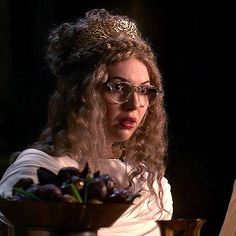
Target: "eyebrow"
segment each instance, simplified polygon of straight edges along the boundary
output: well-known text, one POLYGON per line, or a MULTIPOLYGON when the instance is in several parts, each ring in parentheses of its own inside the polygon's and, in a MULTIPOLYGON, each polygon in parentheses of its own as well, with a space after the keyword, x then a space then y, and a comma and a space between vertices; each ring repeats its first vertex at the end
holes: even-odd
MULTIPOLYGON (((125 82, 129 82, 129 83, 131 82, 126 79, 118 76, 113 76, 115 77, 109 77, 108 80, 117 80, 115 79, 120 80, 121 80, 125 82)), ((138 86, 143 85, 147 83, 150 83, 150 80, 148 80, 143 82, 138 86)))

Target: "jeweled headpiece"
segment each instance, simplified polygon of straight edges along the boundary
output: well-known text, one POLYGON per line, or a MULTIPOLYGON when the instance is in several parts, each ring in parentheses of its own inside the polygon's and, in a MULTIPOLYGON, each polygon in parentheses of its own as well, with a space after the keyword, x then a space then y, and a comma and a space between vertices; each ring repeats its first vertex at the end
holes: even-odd
POLYGON ((138 30, 134 21, 130 20, 127 16, 115 15, 111 15, 104 9, 100 9, 98 10, 93 10, 86 13, 86 17, 78 22, 81 25, 79 37, 77 41, 81 48, 85 48, 90 46, 101 42, 105 40, 116 36, 122 34, 133 39, 142 36, 138 30))
MULTIPOLYGON (((153 56, 151 49, 146 41, 142 37, 134 21, 126 16, 109 14, 109 12, 104 9, 95 9, 86 13, 85 17, 69 23, 64 23, 52 31, 49 36, 49 42, 50 42, 47 53, 47 58, 53 73, 57 76, 64 76, 68 77, 68 74, 79 68, 77 63, 79 58, 79 63, 86 63, 86 69, 89 63, 85 62, 88 59, 92 67, 96 63, 95 61, 99 59, 108 52, 113 52, 112 53, 124 51, 138 50, 145 54, 145 56, 153 56)), ((80 66, 80 68, 85 68, 85 66, 80 66)))

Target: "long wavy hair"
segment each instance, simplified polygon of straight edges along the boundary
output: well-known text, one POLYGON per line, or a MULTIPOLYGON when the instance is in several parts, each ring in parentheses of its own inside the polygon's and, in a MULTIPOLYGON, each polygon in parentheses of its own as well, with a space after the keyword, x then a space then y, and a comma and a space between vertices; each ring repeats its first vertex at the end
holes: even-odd
MULTIPOLYGON (((134 58, 144 63, 148 70, 151 84, 163 91, 161 78, 157 65, 155 57, 149 44, 141 37, 132 38, 121 32, 114 37, 109 37, 82 49, 77 40, 81 37, 81 28, 84 27, 80 20, 70 23, 65 23, 53 30, 49 37, 49 46, 47 52, 47 58, 52 72, 58 80, 56 90, 49 100, 48 115, 48 123, 39 140, 33 146, 53 156, 58 156, 67 155, 79 162, 83 162, 91 159, 106 158, 112 155, 107 147, 106 132, 106 107, 102 97, 103 89, 103 84, 108 80, 108 69, 110 65, 122 61, 134 58)), ((129 181, 131 186, 135 177, 147 183, 151 193, 156 194, 152 186, 156 179, 160 189, 156 197, 162 199, 163 192, 161 185, 161 179, 165 172, 165 159, 167 147, 166 126, 166 115, 163 98, 164 93, 162 92, 156 103, 148 108, 145 118, 130 139, 113 146, 122 152, 122 156, 125 156, 125 161, 133 168, 129 175, 129 181)), ((100 18, 107 14, 111 18, 114 17, 104 10, 103 9, 100 18)), ((99 15, 99 10, 95 13, 99 15)))

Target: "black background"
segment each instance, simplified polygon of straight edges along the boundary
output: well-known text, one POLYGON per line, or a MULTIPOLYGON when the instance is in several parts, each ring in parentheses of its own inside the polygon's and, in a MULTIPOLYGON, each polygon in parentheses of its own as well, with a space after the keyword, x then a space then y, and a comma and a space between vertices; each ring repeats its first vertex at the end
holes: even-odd
POLYGON ((24 149, 36 140, 47 119, 47 101, 53 90, 54 80, 49 71, 44 59, 48 33, 54 26, 66 21, 71 21, 84 14, 88 10, 95 8, 103 8, 127 15, 136 20, 144 37, 150 41, 157 55, 164 82, 166 97, 166 107, 169 118, 169 155, 167 171, 167 176, 171 184, 174 201, 174 218, 205 218, 207 221, 202 230, 202 235, 218 235, 227 208, 235 178, 235 145, 234 92, 233 48, 234 44, 233 33, 235 29, 233 7, 225 1, 213 4, 209 1, 191 1, 191 3, 171 3, 167 1, 110 0, 64 1, 49 0, 45 1, 36 0, 14 1, 0 0, 0 96, 0 151, 1 175, 5 169, 11 152, 24 149))

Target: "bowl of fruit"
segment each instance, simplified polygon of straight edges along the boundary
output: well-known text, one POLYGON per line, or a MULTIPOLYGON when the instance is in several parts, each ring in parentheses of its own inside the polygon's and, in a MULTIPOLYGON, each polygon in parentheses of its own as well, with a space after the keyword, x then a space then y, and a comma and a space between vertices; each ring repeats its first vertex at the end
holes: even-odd
POLYGON ((12 196, 5 199, 3 195, 0 200, 0 210, 5 217, 9 220, 16 229, 59 231, 83 232, 84 231, 96 231, 102 227, 109 227, 131 206, 134 199, 140 195, 134 194, 125 189, 117 188, 113 179, 107 174, 102 174, 98 171, 92 174, 87 163, 85 167, 82 171, 73 167, 65 167, 59 170, 58 175, 45 168, 40 167, 37 171, 38 183, 34 183, 31 178, 20 179, 12 188, 12 196))

